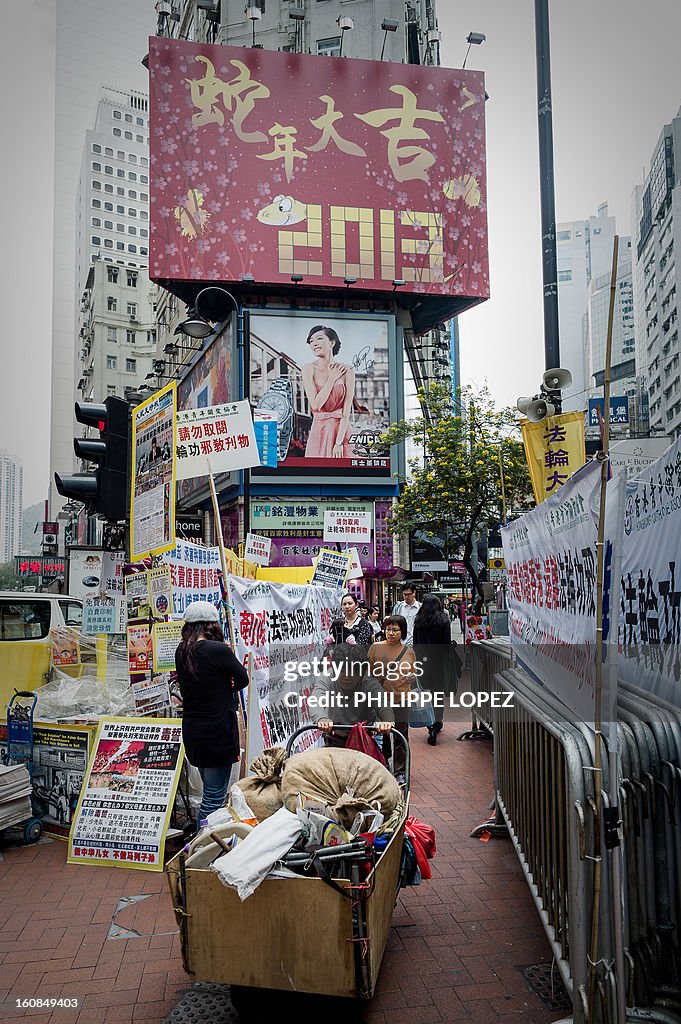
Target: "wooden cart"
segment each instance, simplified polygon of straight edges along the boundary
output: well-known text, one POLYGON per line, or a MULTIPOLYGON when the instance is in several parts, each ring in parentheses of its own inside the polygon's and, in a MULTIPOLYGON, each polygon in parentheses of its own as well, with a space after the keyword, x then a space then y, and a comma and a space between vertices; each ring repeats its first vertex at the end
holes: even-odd
MULTIPOLYGON (((346 896, 334 890, 320 878, 266 878, 249 898, 242 903, 236 891, 223 885, 216 874, 208 869, 185 869, 181 852, 166 867, 173 903, 180 930, 183 966, 193 980, 256 988, 282 990, 338 997, 371 998, 375 989, 399 888, 405 820, 408 812, 406 805, 401 823, 363 885, 353 891, 356 879, 335 880, 339 886, 350 889, 346 896)), ((409 780, 409 754, 407 750, 406 776, 409 780)))

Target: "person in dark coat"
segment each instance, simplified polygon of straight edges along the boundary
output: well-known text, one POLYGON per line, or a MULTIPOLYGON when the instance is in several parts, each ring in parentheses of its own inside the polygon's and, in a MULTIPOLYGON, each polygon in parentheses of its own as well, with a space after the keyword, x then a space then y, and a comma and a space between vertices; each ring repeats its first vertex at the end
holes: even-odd
POLYGON ((239 739, 237 713, 237 692, 248 685, 248 674, 225 641, 216 607, 206 601, 196 601, 187 606, 181 641, 176 651, 175 660, 183 707, 182 727, 185 750, 188 761, 198 769, 203 783, 203 793, 198 821, 224 805, 232 766, 239 758, 239 739))
POLYGON ((421 685, 435 695, 441 695, 441 708, 433 704, 435 720, 434 725, 428 727, 428 743, 434 746, 443 727, 444 701, 452 690, 456 692, 457 678, 454 655, 455 642, 451 639, 451 624, 448 616, 444 611, 440 600, 435 594, 427 594, 424 599, 414 621, 413 644, 417 662, 422 666, 423 672, 420 678, 421 685))

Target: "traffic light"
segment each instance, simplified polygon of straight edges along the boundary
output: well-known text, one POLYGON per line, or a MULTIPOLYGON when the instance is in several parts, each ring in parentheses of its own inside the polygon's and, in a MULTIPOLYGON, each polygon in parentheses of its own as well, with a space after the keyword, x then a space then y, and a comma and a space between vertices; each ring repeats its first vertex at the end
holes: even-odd
POLYGON ((100 438, 74 438, 74 451, 78 458, 98 465, 95 473, 79 473, 68 475, 55 474, 55 482, 58 493, 67 498, 83 502, 91 514, 97 514, 114 521, 126 518, 129 486, 128 473, 129 462, 128 457, 130 430, 130 413, 128 403, 120 398, 108 396, 103 404, 75 403, 75 415, 78 422, 98 430, 100 438))

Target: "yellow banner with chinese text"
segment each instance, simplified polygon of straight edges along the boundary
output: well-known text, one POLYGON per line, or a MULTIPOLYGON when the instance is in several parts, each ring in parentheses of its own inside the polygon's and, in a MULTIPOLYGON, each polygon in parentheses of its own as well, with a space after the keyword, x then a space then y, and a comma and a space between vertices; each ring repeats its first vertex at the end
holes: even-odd
POLYGON ((584 422, 584 412, 571 412, 547 418, 538 422, 522 421, 521 425, 527 461, 537 505, 549 497, 571 477, 586 461, 584 422))

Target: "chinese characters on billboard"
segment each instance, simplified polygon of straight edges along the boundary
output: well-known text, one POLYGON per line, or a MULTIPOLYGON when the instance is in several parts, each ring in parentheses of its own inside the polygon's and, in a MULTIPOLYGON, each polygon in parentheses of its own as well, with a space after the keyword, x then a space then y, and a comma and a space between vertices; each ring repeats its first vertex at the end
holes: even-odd
POLYGON ((489 297, 485 176, 484 77, 479 72, 221 46, 154 38, 150 40, 152 223, 150 274, 156 279, 240 281, 247 273, 262 283, 289 283, 292 274, 302 274, 307 285, 342 287, 348 275, 370 290, 392 290, 394 280, 403 281, 402 291, 455 297, 460 309, 489 297))
POLYGON ((299 472, 313 468, 331 472, 340 471, 387 476, 390 471, 390 456, 371 451, 372 445, 389 427, 391 420, 389 381, 389 356, 393 348, 394 325, 391 317, 372 315, 362 317, 288 311, 281 315, 271 313, 251 315, 250 359, 251 401, 254 411, 275 414, 278 424, 278 470, 299 472))

